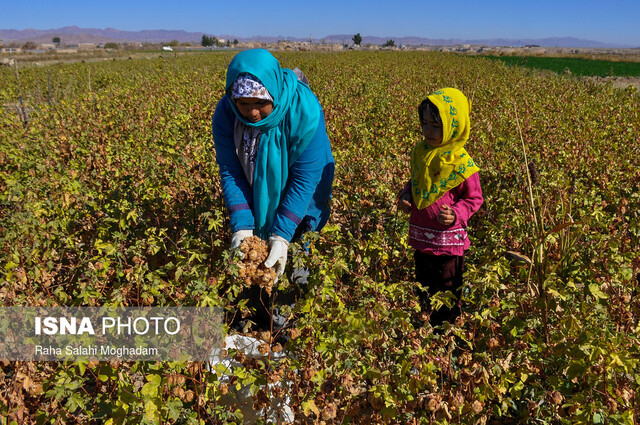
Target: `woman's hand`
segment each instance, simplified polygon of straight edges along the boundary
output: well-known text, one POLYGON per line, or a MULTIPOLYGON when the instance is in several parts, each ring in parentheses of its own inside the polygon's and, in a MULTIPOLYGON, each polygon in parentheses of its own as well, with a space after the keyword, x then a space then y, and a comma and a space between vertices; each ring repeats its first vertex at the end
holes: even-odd
POLYGON ((454 223, 456 218, 456 215, 454 211, 449 205, 443 204, 440 209, 437 219, 441 224, 446 226, 450 225, 454 223))
POLYGON ((276 282, 284 272, 287 259, 287 252, 289 243, 282 237, 274 234, 270 238, 268 243, 270 250, 268 257, 264 263, 265 267, 270 268, 275 265, 275 270, 277 275, 276 282))
POLYGON ((406 192, 402 194, 398 200, 397 204, 398 208, 404 212, 405 213, 410 213, 411 211, 412 206, 411 201, 411 193, 407 192, 406 192))
POLYGON ((238 249, 244 239, 253 236, 253 230, 240 230, 233 233, 231 241, 230 249, 232 253, 236 253, 241 259, 244 258, 244 254, 238 249))

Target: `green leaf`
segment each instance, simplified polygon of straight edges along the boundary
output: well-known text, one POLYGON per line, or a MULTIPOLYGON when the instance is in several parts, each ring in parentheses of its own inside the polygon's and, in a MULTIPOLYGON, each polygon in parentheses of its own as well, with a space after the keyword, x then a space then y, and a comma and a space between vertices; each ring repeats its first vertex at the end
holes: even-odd
POLYGON ((316 405, 314 401, 315 400, 309 400, 302 403, 302 406, 304 414, 308 416, 310 412, 312 412, 317 416, 321 415, 320 414, 319 410, 316 405))
POLYGON ((144 418, 150 421, 157 421, 159 418, 159 407, 161 400, 157 398, 153 398, 145 403, 145 411, 144 418))
POLYGON ((573 361, 567 369, 566 373, 569 380, 573 380, 577 377, 582 376, 587 370, 587 368, 584 362, 585 361, 579 360, 581 361, 573 361))
POLYGON ((597 299, 607 299, 609 295, 607 295, 600 290, 600 286, 597 284, 593 283, 588 285, 588 287, 591 294, 597 299))
POLYGON ((182 411, 183 404, 181 400, 176 398, 173 399, 166 403, 166 407, 168 411, 170 419, 177 420, 180 415, 182 411))
POLYGON ((141 395, 148 397, 155 397, 158 393, 158 388, 160 385, 162 379, 160 375, 152 374, 147 375, 147 382, 141 390, 141 395))
POLYGON ((602 424, 604 423, 604 419, 602 414, 599 412, 597 412, 593 414, 593 423, 596 424, 602 424))
POLYGON ((382 373, 379 369, 375 368, 370 368, 372 369, 368 369, 365 374, 366 377, 372 379, 380 379, 382 375, 382 373))

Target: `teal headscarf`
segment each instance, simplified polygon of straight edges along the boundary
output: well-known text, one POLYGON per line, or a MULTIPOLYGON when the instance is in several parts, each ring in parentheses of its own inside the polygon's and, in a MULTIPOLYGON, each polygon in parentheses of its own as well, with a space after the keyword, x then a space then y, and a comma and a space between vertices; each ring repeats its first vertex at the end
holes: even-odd
POLYGON ((322 109, 317 99, 309 87, 299 80, 292 70, 280 67, 278 60, 269 52, 263 49, 253 49, 238 53, 232 60, 227 70, 226 83, 226 92, 236 117, 247 126, 260 129, 262 133, 256 159, 253 187, 253 212, 256 226, 255 233, 263 239, 268 239, 277 209, 280 204, 287 182, 290 167, 305 150, 316 133, 322 109), (250 122, 243 118, 231 99, 230 93, 233 83, 241 73, 250 73, 259 79, 273 97, 273 112, 263 119, 255 123, 250 122))

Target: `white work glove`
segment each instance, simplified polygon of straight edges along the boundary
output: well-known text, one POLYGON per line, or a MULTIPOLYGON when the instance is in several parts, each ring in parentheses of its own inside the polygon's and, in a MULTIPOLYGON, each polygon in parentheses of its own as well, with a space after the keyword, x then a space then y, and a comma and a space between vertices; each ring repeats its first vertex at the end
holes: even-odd
POLYGON ((287 252, 289 244, 287 240, 280 236, 276 235, 272 235, 268 242, 270 249, 268 257, 264 263, 265 267, 270 268, 275 265, 275 269, 277 276, 276 281, 284 272, 287 259, 287 252))
POLYGON ((253 236, 253 230, 240 230, 233 233, 232 236, 230 250, 237 253, 240 258, 244 258, 244 254, 238 249, 243 240, 246 238, 253 236))

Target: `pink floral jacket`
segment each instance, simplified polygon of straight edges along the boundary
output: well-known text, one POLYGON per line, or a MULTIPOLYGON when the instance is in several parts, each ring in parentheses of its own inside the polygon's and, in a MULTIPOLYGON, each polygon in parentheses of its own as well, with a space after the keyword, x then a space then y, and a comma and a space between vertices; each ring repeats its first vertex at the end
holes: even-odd
MULTIPOLYGON (((435 255, 453 255, 458 256, 463 255, 470 245, 466 228, 468 219, 479 209, 483 202, 481 187, 478 172, 468 178, 458 186, 450 190, 434 203, 425 208, 420 210, 412 203, 412 207, 409 225, 409 244, 414 248, 424 253, 435 255), (442 204, 447 204, 454 210, 456 218, 453 224, 446 226, 439 223, 437 218, 442 204)), ((403 190, 402 194, 411 193, 411 183, 409 182, 403 190)))

